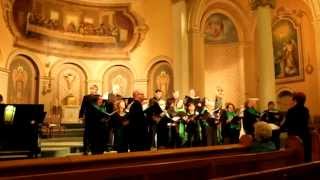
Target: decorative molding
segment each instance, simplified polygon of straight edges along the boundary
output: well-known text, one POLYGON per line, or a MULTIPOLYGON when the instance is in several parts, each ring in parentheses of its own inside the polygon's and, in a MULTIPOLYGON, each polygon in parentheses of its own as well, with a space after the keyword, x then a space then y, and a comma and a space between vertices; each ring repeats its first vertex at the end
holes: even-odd
POLYGON ((276 0, 250 0, 249 2, 252 10, 256 10, 258 7, 262 7, 269 6, 271 8, 275 8, 275 4, 276 0))
POLYGON ((314 19, 314 21, 320 21, 320 1, 318 0, 304 0, 307 5, 308 3, 308 5, 310 8, 312 12, 314 19))
POLYGON ((0 72, 9 73, 10 71, 8 69, 1 67, 0 68, 0 72))
POLYGON ((30 4, 18 4, 25 1, 5 0, 1 0, 4 18, 7 26, 15 38, 14 43, 15 46, 49 55, 54 55, 64 57, 84 58, 95 59, 129 59, 130 54, 135 48, 139 47, 144 40, 149 28, 145 23, 144 19, 131 9, 131 3, 136 0, 115 0, 110 3, 104 1, 100 3, 96 0, 92 1, 86 0, 77 1, 73 0, 49 1, 50 0, 32 0, 30 4))
POLYGON ((300 9, 290 9, 283 6, 282 6, 278 8, 277 7, 276 14, 277 17, 282 16, 288 16, 292 17, 303 18, 304 15, 306 15, 306 12, 300 9))

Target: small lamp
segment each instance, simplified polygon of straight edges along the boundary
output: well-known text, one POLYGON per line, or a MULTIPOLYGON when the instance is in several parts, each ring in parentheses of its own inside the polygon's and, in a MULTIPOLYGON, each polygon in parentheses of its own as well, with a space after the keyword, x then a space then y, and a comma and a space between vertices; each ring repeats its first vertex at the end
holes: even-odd
POLYGON ((12 105, 8 105, 5 107, 4 116, 4 123, 7 124, 13 124, 13 120, 15 115, 16 109, 16 107, 12 105))

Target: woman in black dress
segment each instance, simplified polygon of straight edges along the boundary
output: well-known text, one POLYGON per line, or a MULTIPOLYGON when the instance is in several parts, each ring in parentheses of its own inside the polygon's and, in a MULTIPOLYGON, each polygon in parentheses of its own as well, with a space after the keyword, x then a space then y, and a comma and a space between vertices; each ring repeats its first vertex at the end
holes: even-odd
POLYGON ((117 100, 114 105, 114 113, 112 116, 112 124, 114 132, 114 147, 116 151, 120 153, 123 152, 128 152, 128 144, 129 146, 128 137, 128 126, 129 122, 127 116, 127 114, 125 110, 125 101, 122 99, 118 100, 117 100))

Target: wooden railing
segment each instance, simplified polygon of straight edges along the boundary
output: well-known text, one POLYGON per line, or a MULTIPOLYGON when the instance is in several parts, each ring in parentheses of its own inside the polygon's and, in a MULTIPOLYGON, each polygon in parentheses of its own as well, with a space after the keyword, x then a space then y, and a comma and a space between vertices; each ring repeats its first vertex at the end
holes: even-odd
POLYGON ((88 179, 184 179, 204 179, 227 176, 255 171, 282 167, 303 162, 303 152, 301 142, 295 137, 289 137, 286 149, 274 152, 253 154, 248 153, 248 145, 239 144, 233 145, 225 145, 208 147, 190 148, 183 148, 179 149, 129 153, 119 154, 110 154, 90 156, 73 156, 61 158, 53 158, 30 160, 4 162, 0 164, 0 178, 15 178, 32 179, 36 178, 57 179, 75 178, 88 179))
POLYGON ((244 174, 236 175, 227 177, 219 178, 214 179, 216 180, 266 180, 285 180, 289 179, 314 180, 320 179, 320 161, 313 161, 315 162, 306 163, 279 168, 268 170, 266 170, 244 174))

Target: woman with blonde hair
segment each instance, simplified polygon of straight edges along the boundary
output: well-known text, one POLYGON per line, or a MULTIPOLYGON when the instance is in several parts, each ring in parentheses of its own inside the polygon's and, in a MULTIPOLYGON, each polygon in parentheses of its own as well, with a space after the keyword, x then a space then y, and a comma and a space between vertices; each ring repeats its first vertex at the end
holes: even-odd
POLYGON ((117 152, 128 152, 128 147, 129 143, 128 136, 128 126, 129 122, 126 111, 125 112, 126 108, 125 101, 122 99, 118 99, 120 100, 116 100, 114 106, 114 113, 112 117, 112 125, 114 133, 114 147, 117 152))

